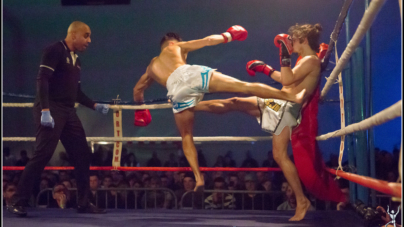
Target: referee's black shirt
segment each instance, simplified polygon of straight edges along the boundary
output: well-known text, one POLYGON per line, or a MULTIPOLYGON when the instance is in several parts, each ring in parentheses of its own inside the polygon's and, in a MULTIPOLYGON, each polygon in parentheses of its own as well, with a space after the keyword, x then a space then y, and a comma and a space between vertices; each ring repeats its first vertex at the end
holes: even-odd
POLYGON ((80 60, 74 51, 70 51, 64 40, 51 44, 51 45, 45 48, 40 65, 40 69, 37 78, 37 93, 35 105, 41 104, 41 109, 45 109, 49 108, 49 103, 51 102, 60 104, 66 107, 74 107, 75 101, 94 110, 94 105, 95 103, 82 92, 80 86, 80 75, 81 67, 80 60))

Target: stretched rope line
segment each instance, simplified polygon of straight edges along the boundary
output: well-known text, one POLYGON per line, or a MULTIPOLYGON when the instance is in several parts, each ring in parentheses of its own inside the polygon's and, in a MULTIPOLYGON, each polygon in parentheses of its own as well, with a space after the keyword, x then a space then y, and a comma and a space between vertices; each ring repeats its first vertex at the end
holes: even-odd
MULTIPOLYGON (((128 141, 135 141, 139 142, 152 141, 182 141, 182 137, 87 137, 87 142, 96 141, 112 142, 121 141, 121 142, 128 141)), ((207 141, 220 142, 228 141, 237 142, 246 142, 267 141, 272 139, 272 136, 250 137, 243 137, 221 136, 216 137, 194 137, 194 141, 199 142, 209 142, 207 141)), ((18 141, 31 142, 35 141, 35 137, 3 137, 2 140, 5 141, 18 141)))
POLYGON ((370 188, 383 193, 397 197, 402 197, 402 194, 401 190, 402 188, 401 183, 396 183, 384 181, 383 180, 373 179, 373 178, 345 172, 341 170, 337 171, 333 169, 327 168, 326 169, 327 171, 335 175, 356 183, 368 188, 370 188))
MULTIPOLYGON (((366 130, 374 126, 382 124, 388 121, 401 116, 402 112, 402 101, 400 101, 380 112, 360 122, 352 124, 342 129, 322 135, 316 137, 317 141, 326 140, 330 138, 337 137, 344 135, 350 134, 354 132, 366 130)), ((113 142, 120 141, 182 141, 181 137, 114 137, 87 137, 87 141, 109 141, 113 142)), ((245 141, 249 142, 262 141, 267 141, 272 139, 272 136, 256 137, 245 137, 219 136, 217 137, 194 137, 194 141, 200 142, 217 141, 245 141)), ((35 137, 2 137, 3 141, 35 141, 35 137)), ((144 108, 148 108, 152 109, 156 106, 163 108, 162 104, 157 105, 144 105, 146 107, 138 106, 144 108)), ((114 106, 120 108, 119 104, 114 106)))
MULTIPOLYGON (((26 108, 32 108, 34 105, 34 103, 2 103, 2 106, 5 107, 11 107, 26 108)), ((76 108, 80 105, 77 103, 75 103, 75 108, 76 108)))
MULTIPOLYGON (((388 121, 401 116, 402 112, 402 101, 400 101, 380 112, 360 122, 352 124, 342 129, 322 135, 315 138, 320 141, 325 140, 331 138, 349 134, 358 131, 366 130, 374 126, 382 124, 388 121)), ((109 141, 113 142, 120 141, 182 141, 181 137, 115 137, 87 137, 87 141, 109 141)), ((194 137, 194 141, 200 142, 217 141, 245 141, 249 142, 262 141, 267 141, 272 139, 272 136, 256 137, 245 137, 219 136, 217 137, 194 137)), ((3 141, 35 141, 35 137, 2 137, 3 141)), ((144 105, 150 108, 155 105, 144 105)))
MULTIPOLYGON (((132 171, 169 171, 173 172, 180 171, 178 172, 192 171, 190 167, 118 167, 114 166, 102 167, 91 166, 89 170, 109 170, 132 171)), ((258 172, 279 171, 283 171, 279 168, 269 168, 265 167, 257 168, 249 168, 217 167, 200 167, 200 171, 227 171, 231 172, 238 171, 253 171, 258 172)), ((44 170, 73 170, 74 168, 73 166, 65 167, 57 166, 59 167, 47 166, 44 170)), ((3 170, 24 170, 25 167, 17 166, 3 166, 3 170)))
POLYGON ((402 112, 402 102, 400 99, 400 101, 380 112, 360 122, 352 124, 344 128, 316 137, 317 140, 326 140, 333 137, 338 137, 344 135, 350 134, 354 132, 366 130, 374 126, 382 124, 388 121, 401 116, 402 112))
MULTIPOLYGON (((142 105, 135 106, 129 105, 110 105, 110 109, 118 110, 121 109, 129 109, 133 110, 140 109, 159 109, 172 108, 172 104, 168 103, 164 104, 162 104, 142 105)), ((34 105, 34 103, 2 103, 2 106, 5 107, 9 107, 28 108, 32 108, 34 105)), ((75 103, 75 106, 76 108, 80 105, 77 103, 75 103)))
POLYGON ((362 40, 366 33, 369 29, 385 1, 386 0, 372 0, 369 5, 368 9, 366 10, 362 19, 355 33, 340 58, 334 69, 331 73, 321 93, 320 99, 323 99, 328 92, 340 72, 344 69, 350 58, 362 40))

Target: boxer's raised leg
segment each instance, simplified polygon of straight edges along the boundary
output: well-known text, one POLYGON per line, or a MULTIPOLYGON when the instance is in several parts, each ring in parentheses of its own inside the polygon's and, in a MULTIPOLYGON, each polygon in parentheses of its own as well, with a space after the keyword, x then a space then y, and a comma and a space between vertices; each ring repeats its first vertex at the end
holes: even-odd
POLYGON ((263 98, 267 98, 280 99, 297 103, 302 103, 305 92, 305 88, 299 93, 297 95, 285 92, 269 86, 261 83, 252 83, 244 82, 216 71, 215 70, 212 74, 209 84, 209 92, 213 93, 218 92, 228 92, 243 93, 247 95, 255 96, 263 98))
POLYGON ((228 112, 235 111, 243 112, 255 117, 259 117, 260 113, 259 108, 257 102, 257 97, 247 97, 243 98, 237 97, 226 99, 210 100, 206 101, 202 101, 195 107, 195 111, 201 111, 214 113, 219 114, 223 114, 228 112))

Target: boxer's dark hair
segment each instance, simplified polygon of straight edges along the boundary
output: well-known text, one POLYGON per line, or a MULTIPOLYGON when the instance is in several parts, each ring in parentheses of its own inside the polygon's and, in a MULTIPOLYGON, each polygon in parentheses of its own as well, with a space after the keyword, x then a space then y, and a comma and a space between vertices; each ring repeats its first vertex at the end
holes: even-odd
POLYGON ((183 40, 182 39, 178 33, 173 32, 169 32, 165 34, 161 40, 160 44, 160 48, 162 46, 164 42, 170 40, 174 40, 172 39, 179 41, 179 42, 183 40))
POLYGON ((317 23, 317 24, 314 25, 310 24, 301 24, 303 25, 297 24, 295 25, 290 27, 288 31, 289 35, 292 37, 298 38, 301 44, 303 42, 306 37, 311 48, 311 49, 317 52, 319 51, 319 41, 322 29, 321 25, 317 23))

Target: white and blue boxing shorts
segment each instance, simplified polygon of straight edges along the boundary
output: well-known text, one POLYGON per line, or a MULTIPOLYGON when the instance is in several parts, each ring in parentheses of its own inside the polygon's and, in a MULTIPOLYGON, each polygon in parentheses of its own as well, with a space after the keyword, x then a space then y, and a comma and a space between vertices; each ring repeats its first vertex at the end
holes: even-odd
POLYGON ((168 89, 167 97, 171 100, 173 107, 173 112, 177 113, 189 108, 196 106, 203 98, 204 94, 209 92, 209 83, 214 69, 205 66, 195 65, 187 65, 187 64, 177 68, 169 77, 166 83, 167 91, 168 89))
POLYGON ((257 97, 257 101, 258 107, 260 111, 260 117, 257 117, 257 120, 260 125, 262 130, 276 135, 279 135, 286 126, 290 127, 290 134, 293 128, 299 125, 301 121, 301 106, 303 105, 287 101, 276 99, 265 99, 257 97))

